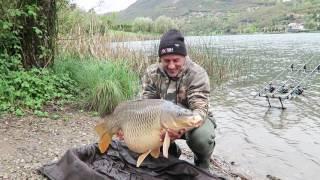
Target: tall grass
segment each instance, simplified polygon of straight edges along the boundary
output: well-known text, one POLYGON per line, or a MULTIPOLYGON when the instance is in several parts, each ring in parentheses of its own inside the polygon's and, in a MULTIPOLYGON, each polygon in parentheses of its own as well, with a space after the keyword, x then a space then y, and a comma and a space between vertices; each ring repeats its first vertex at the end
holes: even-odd
POLYGON ((71 55, 65 54, 63 55, 59 55, 55 61, 54 69, 56 73, 63 73, 67 72, 70 74, 71 78, 77 81, 79 85, 79 89, 81 89, 84 94, 86 107, 90 110, 98 111, 101 116, 111 112, 118 103, 124 100, 129 99, 135 95, 136 95, 138 87, 138 75, 130 70, 125 60, 113 61, 112 62, 105 59, 99 59, 91 57, 82 57, 71 55))
POLYGON ((210 78, 211 84, 218 86, 232 78, 238 77, 245 74, 247 69, 251 64, 248 56, 246 56, 239 54, 232 55, 232 54, 227 55, 223 53, 219 50, 211 47, 205 44, 201 44, 195 47, 190 47, 188 51, 192 59, 204 68, 207 72, 210 78))
MULTIPOLYGON (((60 53, 67 53, 82 57, 90 56, 99 59, 108 59, 111 61, 118 63, 124 60, 128 67, 135 72, 141 77, 149 65, 158 62, 158 56, 157 54, 158 44, 155 44, 153 49, 145 49, 145 47, 139 47, 140 50, 129 50, 125 43, 117 43, 116 48, 113 42, 125 41, 126 39, 124 33, 120 36, 104 35, 95 34, 91 35, 86 34, 85 32, 79 31, 77 35, 73 35, 75 40, 63 40, 59 41, 60 53)), ((204 40, 201 43, 201 38, 196 46, 187 45, 188 49, 188 55, 199 64, 206 69, 210 78, 212 83, 218 86, 231 78, 242 75, 247 67, 248 63, 248 57, 244 56, 241 54, 225 55, 226 52, 222 53, 211 44, 204 40)), ((133 38, 133 34, 128 35, 126 40, 145 40, 140 34, 133 38)), ((159 37, 155 38, 159 40, 159 37)))
POLYGON ((144 40, 143 36, 139 35, 133 36, 131 32, 130 35, 120 34, 94 35, 89 35, 81 32, 77 35, 73 35, 66 39, 61 38, 58 42, 58 54, 70 54, 74 56, 78 56, 82 58, 87 57, 92 57, 98 59, 107 59, 111 61, 117 62, 125 60, 129 67, 140 75, 144 72, 147 66, 157 61, 154 56, 148 55, 141 51, 133 51, 127 48, 123 43, 119 43, 120 45, 115 47, 113 44, 115 42, 119 42, 127 40, 144 40))

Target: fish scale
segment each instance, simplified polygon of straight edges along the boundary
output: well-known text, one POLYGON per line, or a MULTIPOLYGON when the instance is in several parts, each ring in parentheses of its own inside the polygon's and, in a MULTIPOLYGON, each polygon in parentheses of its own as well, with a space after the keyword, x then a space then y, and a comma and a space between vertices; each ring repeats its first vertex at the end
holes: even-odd
POLYGON ((112 136, 121 130, 123 133, 123 139, 129 149, 137 153, 144 153, 139 156, 137 163, 138 167, 144 159, 150 152, 153 157, 158 157, 160 152, 160 148, 163 144, 163 150, 164 156, 167 156, 168 149, 170 144, 170 139, 167 131, 163 143, 160 140, 160 136, 163 130, 180 131, 181 129, 188 130, 200 125, 202 119, 200 115, 192 113, 191 111, 181 107, 169 101, 158 99, 145 99, 141 100, 129 101, 120 104, 116 107, 113 113, 105 117, 102 122, 98 124, 95 128, 100 137, 99 148, 103 154, 107 149, 112 140, 112 136))

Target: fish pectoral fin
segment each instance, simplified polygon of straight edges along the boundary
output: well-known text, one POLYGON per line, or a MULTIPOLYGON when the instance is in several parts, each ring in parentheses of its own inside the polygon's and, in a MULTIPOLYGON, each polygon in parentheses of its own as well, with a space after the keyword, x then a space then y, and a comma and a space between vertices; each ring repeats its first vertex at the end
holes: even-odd
POLYGON ((139 167, 144 160, 151 152, 151 150, 148 151, 144 153, 139 156, 137 162, 136 167, 139 167))
POLYGON ((165 136, 163 143, 163 156, 167 158, 168 158, 168 152, 170 145, 170 138, 168 132, 167 133, 166 131, 165 136))
POLYGON ((95 126, 95 131, 96 131, 100 138, 100 140, 98 146, 99 144, 99 149, 101 153, 104 153, 108 148, 112 140, 112 136, 108 131, 107 124, 105 122, 101 122, 95 126))
POLYGON ((151 156, 154 158, 158 158, 160 154, 160 146, 159 148, 153 149, 151 152, 151 156))
POLYGON ((109 133, 105 133, 100 139, 99 145, 99 149, 101 153, 104 153, 108 148, 111 143, 112 139, 111 135, 109 133))

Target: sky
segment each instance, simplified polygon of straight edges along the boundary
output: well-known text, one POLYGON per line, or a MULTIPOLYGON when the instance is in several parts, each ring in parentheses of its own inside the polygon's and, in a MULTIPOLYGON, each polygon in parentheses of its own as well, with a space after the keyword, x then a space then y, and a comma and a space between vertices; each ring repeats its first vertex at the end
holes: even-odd
POLYGON ((95 12, 100 14, 110 12, 116 12, 125 9, 136 1, 137 0, 70 0, 70 2, 77 4, 78 7, 85 10, 90 10, 88 9, 94 8, 95 12))

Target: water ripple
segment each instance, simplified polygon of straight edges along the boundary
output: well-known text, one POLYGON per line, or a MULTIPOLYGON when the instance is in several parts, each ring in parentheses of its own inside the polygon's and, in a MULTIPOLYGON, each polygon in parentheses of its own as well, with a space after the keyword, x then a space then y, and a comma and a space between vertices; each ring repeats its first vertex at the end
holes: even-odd
MULTIPOLYGON (((224 36, 216 38, 213 47, 223 47, 225 51, 232 44, 233 51, 224 52, 227 54, 235 54, 240 51, 243 51, 250 55, 253 64, 248 74, 226 83, 223 90, 217 90, 213 93, 211 106, 218 124, 216 153, 239 163, 243 166, 256 171, 257 179, 263 179, 266 174, 271 174, 284 179, 296 180, 301 179, 317 179, 320 171, 320 74, 315 76, 309 83, 302 95, 283 102, 287 109, 283 110, 278 108, 268 108, 268 104, 265 98, 260 98, 254 96, 263 85, 271 80, 287 66, 291 63, 302 63, 308 59, 314 54, 320 55, 320 34, 289 34, 287 35, 266 35, 244 36, 224 36)), ((272 100, 272 105, 280 107, 279 100, 272 100)), ((315 64, 320 64, 319 58, 315 58, 315 64)))

